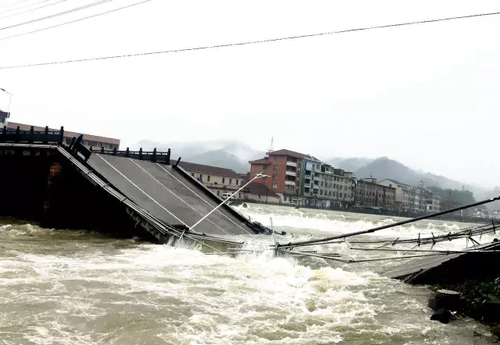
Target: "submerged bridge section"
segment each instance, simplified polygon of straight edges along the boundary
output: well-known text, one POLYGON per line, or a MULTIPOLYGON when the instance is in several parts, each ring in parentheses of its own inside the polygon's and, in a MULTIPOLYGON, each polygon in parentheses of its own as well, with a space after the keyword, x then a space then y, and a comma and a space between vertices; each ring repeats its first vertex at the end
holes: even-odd
MULTIPOLYGON (((89 165, 96 171, 100 173, 105 179, 142 208, 149 211, 152 215, 165 222, 180 228, 188 228, 192 226, 213 209, 222 201, 184 171, 177 165, 172 166, 167 164, 111 154, 93 153, 88 160, 89 165)), ((249 222, 243 217, 228 206, 225 206, 213 213, 194 230, 211 235, 246 235, 264 231, 255 224, 249 222)))
POLYGON ((402 280, 407 283, 414 284, 460 283, 467 279, 483 279, 486 277, 497 277, 500 273, 500 242, 494 242, 473 247, 461 253, 453 253, 414 260, 391 269, 383 273, 386 277, 402 280))
POLYGON ((223 201, 176 164, 170 165, 170 150, 165 153, 153 152, 109 151, 102 150, 95 152, 84 147, 76 137, 70 145, 63 144, 63 128, 59 131, 5 131, 0 132, 0 179, 5 183, 0 201, 0 215, 40 222, 44 227, 85 229, 109 232, 125 237, 136 236, 162 243, 175 243, 182 235, 187 241, 202 244, 210 243, 209 247, 224 245, 239 245, 240 241, 235 241, 235 236, 262 233, 267 234, 271 231, 258 223, 252 222, 227 205, 223 205, 192 230, 190 228, 223 201))

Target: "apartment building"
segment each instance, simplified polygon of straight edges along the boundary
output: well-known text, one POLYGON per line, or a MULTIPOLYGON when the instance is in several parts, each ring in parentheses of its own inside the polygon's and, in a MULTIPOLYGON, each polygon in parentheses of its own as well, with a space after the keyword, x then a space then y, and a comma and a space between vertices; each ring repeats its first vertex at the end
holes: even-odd
POLYGON ((396 188, 395 199, 395 208, 397 211, 410 212, 415 212, 415 189, 413 186, 406 184, 390 179, 385 179, 378 182, 378 184, 386 186, 396 188))
POLYGON ((375 178, 365 178, 357 181, 355 192, 355 202, 356 206, 375 207, 391 210, 395 210, 396 191, 395 187, 379 184, 375 178))
POLYGON ((406 184, 390 179, 384 179, 378 183, 380 184, 396 188, 396 195, 395 199, 396 203, 396 210, 405 212, 422 213, 426 213, 439 212, 441 209, 441 200, 440 196, 423 187, 423 184, 417 187, 406 184))
POLYGON ((432 192, 428 190, 426 190, 425 197, 426 202, 425 203, 425 212, 431 213, 440 212, 441 210, 441 197, 435 193, 432 192))
MULTIPOLYGON (((81 133, 83 137, 82 138, 82 144, 87 147, 91 147, 97 149, 103 148, 106 150, 119 150, 120 143, 119 139, 81 133)), ((32 125, 13 122, 7 122, 7 130, 15 130, 19 127, 23 131, 28 131, 31 129, 32 125)), ((80 136, 80 133, 73 132, 65 130, 64 133, 64 139, 65 143, 69 145, 74 137, 80 136)), ((44 131, 46 127, 37 126, 33 126, 34 131, 44 131)), ((52 130, 59 130, 57 129, 49 129, 52 130)))
POLYGON ((347 173, 340 169, 336 169, 330 165, 322 162, 313 157, 303 159, 301 193, 306 199, 306 205, 323 208, 344 208, 354 204, 355 182, 351 173, 347 173))
MULTIPOLYGON (((237 173, 230 169, 187 162, 181 161, 178 165, 181 167, 202 183, 215 194, 221 197, 226 193, 233 193, 241 187, 243 179, 240 174, 237 173)), ((238 195, 234 196, 239 199, 244 199, 244 192, 242 190, 238 195)))
POLYGON ((287 204, 304 205, 304 198, 300 195, 301 187, 302 167, 304 158, 313 158, 311 156, 290 150, 282 149, 280 150, 268 152, 267 157, 249 162, 251 166, 250 171, 250 178, 252 178, 257 174, 262 172, 270 177, 261 179, 255 181, 265 185, 271 190, 279 196, 281 203, 287 204))

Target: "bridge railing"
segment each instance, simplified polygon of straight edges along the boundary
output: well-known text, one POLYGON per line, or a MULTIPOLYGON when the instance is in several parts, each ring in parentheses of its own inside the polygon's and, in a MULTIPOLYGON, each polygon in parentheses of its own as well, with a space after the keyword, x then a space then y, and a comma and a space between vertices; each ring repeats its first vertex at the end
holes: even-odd
POLYGON ((30 144, 34 143, 39 144, 62 144, 64 139, 64 126, 59 130, 50 130, 46 126, 44 131, 35 131, 33 126, 31 126, 30 130, 21 130, 19 126, 14 130, 7 129, 5 126, 0 132, 0 143, 26 143, 30 144))
POLYGON ((159 152, 155 149, 152 151, 143 151, 142 148, 138 151, 130 151, 128 147, 125 151, 119 151, 115 149, 111 150, 106 150, 103 148, 96 149, 91 147, 90 152, 94 153, 98 153, 111 155, 130 158, 150 161, 155 162, 163 162, 170 165, 171 150, 169 149, 165 152, 159 152))

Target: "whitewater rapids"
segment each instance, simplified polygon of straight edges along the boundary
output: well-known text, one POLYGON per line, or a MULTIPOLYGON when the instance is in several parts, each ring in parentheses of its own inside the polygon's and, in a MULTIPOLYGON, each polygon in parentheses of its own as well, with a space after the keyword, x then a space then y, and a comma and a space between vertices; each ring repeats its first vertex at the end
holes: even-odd
MULTIPOLYGON (((385 261, 352 265, 332 266, 320 259, 274 258, 271 252, 230 257, 206 255, 194 250, 142 243, 132 240, 119 240, 86 231, 58 231, 41 229, 33 225, 3 220, 0 225, 0 344, 326 344, 487 344, 486 340, 476 335, 489 335, 486 327, 471 319, 462 319, 447 325, 429 321, 430 310, 426 307, 429 291, 426 287, 411 286, 380 276, 378 272, 399 262, 385 261)), ((397 221, 397 219, 366 215, 257 205, 237 209, 265 225, 273 224, 275 230, 288 232, 286 236, 277 236, 276 240, 283 243, 360 230, 397 221)), ((430 221, 421 224, 392 229, 368 236, 361 239, 409 237, 447 233, 471 225, 461 223, 430 221)), ((396 253, 353 252, 345 243, 327 246, 346 257, 359 258, 390 256, 396 253)), ((238 237, 248 243, 245 248, 265 248, 274 241, 270 236, 238 237)), ((463 248, 466 244, 465 240, 439 244, 438 248, 463 248)), ((483 236, 482 242, 492 241, 492 236, 483 236)))

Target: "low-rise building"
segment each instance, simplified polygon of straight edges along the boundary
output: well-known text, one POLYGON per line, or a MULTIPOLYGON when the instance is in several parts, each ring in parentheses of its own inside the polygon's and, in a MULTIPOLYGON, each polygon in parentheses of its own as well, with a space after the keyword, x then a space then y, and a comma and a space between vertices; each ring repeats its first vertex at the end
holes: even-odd
POLYGON ((246 200, 260 203, 273 204, 278 204, 280 199, 278 195, 270 189, 264 184, 253 182, 244 188, 243 199, 246 200))
MULTIPOLYGON (((240 188, 241 188, 243 179, 239 174, 230 169, 187 162, 181 160, 179 166, 181 167, 202 183, 215 194, 221 197, 227 193, 233 193, 240 188)), ((234 198, 240 199, 244 199, 244 192, 242 191, 234 198)))
MULTIPOLYGON (((118 139, 100 136, 87 134, 73 132, 65 130, 64 133, 64 142, 68 145, 70 144, 74 137, 78 137, 82 134, 82 144, 87 147, 91 147, 95 149, 103 148, 106 150, 119 150, 120 140, 118 139)), ((7 122, 7 130, 15 130, 19 127, 20 130, 25 131, 29 131, 33 127, 34 131, 44 131, 45 127, 31 125, 13 122, 7 122)), ((54 131, 59 129, 50 129, 48 130, 54 131)))
POLYGON ((396 189, 395 187, 379 184, 375 178, 365 178, 357 181, 355 192, 355 205, 363 207, 375 207, 390 210, 395 210, 395 205, 396 189))

